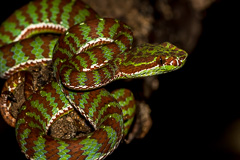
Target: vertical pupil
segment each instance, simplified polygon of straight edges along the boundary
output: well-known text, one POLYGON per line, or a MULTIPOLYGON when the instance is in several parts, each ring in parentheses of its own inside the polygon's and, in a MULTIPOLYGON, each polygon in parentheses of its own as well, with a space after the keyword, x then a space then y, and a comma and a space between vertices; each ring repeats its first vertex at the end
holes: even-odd
POLYGON ((160 64, 162 65, 163 63, 161 56, 159 59, 160 64))

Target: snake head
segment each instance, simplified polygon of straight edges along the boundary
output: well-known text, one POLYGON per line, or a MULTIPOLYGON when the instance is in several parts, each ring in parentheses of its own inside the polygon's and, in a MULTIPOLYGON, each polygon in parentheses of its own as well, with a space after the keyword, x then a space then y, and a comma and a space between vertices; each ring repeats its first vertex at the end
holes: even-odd
POLYGON ((158 45, 148 44, 144 44, 131 50, 130 53, 125 54, 125 60, 121 62, 120 69, 121 75, 126 77, 127 78, 143 77, 156 75, 165 73, 173 71, 178 69, 182 67, 184 64, 188 55, 184 50, 180 49, 168 42, 164 42, 164 43, 158 45), (128 57, 126 56, 129 55, 128 57))
POLYGON ((168 42, 165 42, 159 45, 154 47, 154 48, 156 51, 154 54, 158 55, 156 62, 159 63, 159 67, 163 73, 173 71, 182 67, 186 61, 186 59, 188 55, 184 50, 180 49, 168 42))

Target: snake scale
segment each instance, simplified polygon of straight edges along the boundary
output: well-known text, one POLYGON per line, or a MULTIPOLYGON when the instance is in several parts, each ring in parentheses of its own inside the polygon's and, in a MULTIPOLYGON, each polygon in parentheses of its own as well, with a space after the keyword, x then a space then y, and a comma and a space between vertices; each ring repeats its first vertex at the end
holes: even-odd
POLYGON ((7 79, 3 87, 1 94, 0 108, 2 116, 7 123, 16 129, 16 137, 22 151, 28 159, 103 159, 113 151, 127 134, 133 120, 135 112, 135 104, 134 97, 131 91, 126 89, 118 89, 110 93, 103 87, 114 80, 151 76, 169 72, 181 68, 185 63, 187 56, 186 52, 167 42, 158 45, 146 44, 133 48, 132 47, 133 38, 131 28, 122 22, 118 20, 110 18, 102 18, 90 7, 79 0, 36 0, 30 2, 21 8, 17 10, 0 25, 0 77, 7 79), (94 129, 94 131, 80 138, 68 139, 59 139, 51 137, 47 134, 50 126, 60 117, 69 113, 74 110, 76 110, 87 119, 94 129), (34 66, 40 64, 46 65, 48 61, 52 61, 54 75, 55 79, 36 91, 32 87, 32 76, 27 70, 30 66, 34 66), (26 101, 22 106, 16 119, 11 115, 10 110, 11 105, 10 100, 14 101, 14 90, 20 83, 24 83, 24 90, 26 101))

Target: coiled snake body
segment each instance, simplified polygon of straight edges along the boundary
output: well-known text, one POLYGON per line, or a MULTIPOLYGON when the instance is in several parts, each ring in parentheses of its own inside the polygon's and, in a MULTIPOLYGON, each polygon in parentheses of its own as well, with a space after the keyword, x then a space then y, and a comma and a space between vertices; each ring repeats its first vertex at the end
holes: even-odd
POLYGON ((128 89, 119 89, 110 93, 102 87, 114 80, 150 76, 165 73, 175 70, 183 66, 187 56, 186 52, 167 42, 157 45, 145 44, 132 49, 132 32, 129 26, 115 19, 107 18, 100 18, 91 8, 80 1, 76 0, 35 0, 15 11, 0 27, 0 76, 3 78, 8 78, 2 90, 0 108, 2 116, 8 124, 16 128, 16 137, 20 147, 27 158, 36 159, 103 159, 114 150, 122 139, 127 133, 133 119, 135 111, 135 104, 133 94, 128 89), (47 135, 49 127, 60 117, 74 110, 75 109, 88 120, 95 130, 87 135, 77 139, 57 139, 47 135), (37 91, 33 91, 31 76, 26 70, 29 66, 33 66, 37 64, 43 64, 52 60, 55 79, 37 91), (22 106, 16 119, 12 117, 9 111, 10 104, 8 97, 14 98, 12 95, 17 85, 24 81, 24 86, 26 101, 22 106), (40 33, 53 33, 62 34, 59 38, 55 36, 47 35, 40 35, 40 33))

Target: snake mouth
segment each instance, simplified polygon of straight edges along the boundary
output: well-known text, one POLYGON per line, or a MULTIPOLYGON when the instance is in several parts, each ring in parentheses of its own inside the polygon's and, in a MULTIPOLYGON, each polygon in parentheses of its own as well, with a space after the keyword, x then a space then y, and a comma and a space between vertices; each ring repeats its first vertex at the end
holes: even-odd
POLYGON ((182 60, 178 59, 175 59, 171 60, 171 61, 166 64, 168 65, 177 66, 181 66, 182 64, 182 60))
POLYGON ((171 57, 167 58, 164 56, 159 56, 157 59, 157 64, 158 62, 159 66, 173 66, 178 67, 176 66, 181 66, 185 59, 184 57, 179 58, 175 57, 171 57))
POLYGON ((180 57, 171 57, 167 59, 164 65, 169 65, 177 67, 179 67, 183 66, 184 62, 185 63, 187 56, 182 56, 180 57))
POLYGON ((61 25, 60 24, 46 23, 40 23, 36 24, 32 24, 25 28, 14 40, 15 41, 17 41, 31 37, 36 34, 45 33, 51 33, 60 34, 64 33, 67 29, 61 25))

